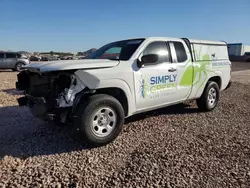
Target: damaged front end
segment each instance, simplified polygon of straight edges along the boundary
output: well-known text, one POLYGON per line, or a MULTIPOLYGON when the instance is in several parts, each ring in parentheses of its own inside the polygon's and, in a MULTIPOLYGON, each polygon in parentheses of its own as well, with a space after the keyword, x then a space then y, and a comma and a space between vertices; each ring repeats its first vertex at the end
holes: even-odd
POLYGON ((64 123, 68 117, 71 114, 75 104, 75 97, 86 89, 85 84, 75 75, 73 71, 69 71, 51 72, 45 73, 33 72, 26 70, 20 72, 17 76, 16 89, 23 91, 24 97, 17 99, 20 106, 28 106, 31 110, 34 116, 44 119, 55 119, 60 120, 60 122, 64 123))

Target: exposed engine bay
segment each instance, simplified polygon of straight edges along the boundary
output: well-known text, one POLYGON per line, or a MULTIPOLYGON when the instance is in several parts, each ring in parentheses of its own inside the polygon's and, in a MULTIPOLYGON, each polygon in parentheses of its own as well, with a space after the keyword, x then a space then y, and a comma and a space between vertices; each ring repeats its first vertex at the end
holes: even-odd
POLYGON ((85 89, 85 86, 72 71, 67 71, 44 73, 42 74, 25 70, 20 72, 17 76, 18 80, 16 83, 16 89, 24 91, 24 97, 18 99, 19 106, 28 106, 33 114, 37 117, 43 118, 43 119, 48 117, 48 115, 53 116, 57 115, 61 116, 64 112, 68 112, 73 107, 75 98, 78 93, 85 89))

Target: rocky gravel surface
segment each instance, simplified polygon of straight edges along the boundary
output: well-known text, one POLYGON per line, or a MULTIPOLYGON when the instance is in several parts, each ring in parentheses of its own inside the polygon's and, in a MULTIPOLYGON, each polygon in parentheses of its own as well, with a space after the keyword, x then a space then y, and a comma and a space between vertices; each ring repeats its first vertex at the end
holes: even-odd
POLYGON ((26 108, 17 107, 16 99, 21 94, 14 90, 16 77, 16 73, 8 72, 0 72, 1 83, 0 90, 0 187, 134 187, 250 187, 250 85, 238 83, 233 83, 230 89, 222 93, 220 104, 214 111, 207 113, 200 113, 193 102, 184 107, 180 105, 136 116, 127 120, 122 132, 115 142, 103 147, 88 149, 78 140, 72 139, 69 128, 65 127, 58 127, 34 118, 26 108))

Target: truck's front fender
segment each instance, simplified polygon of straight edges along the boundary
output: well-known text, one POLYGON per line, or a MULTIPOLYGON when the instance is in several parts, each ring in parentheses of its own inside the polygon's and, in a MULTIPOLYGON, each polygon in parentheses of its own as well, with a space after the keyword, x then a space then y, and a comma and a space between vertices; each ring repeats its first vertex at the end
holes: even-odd
POLYGON ((77 76, 86 86, 87 87, 92 90, 102 89, 109 88, 117 88, 121 89, 124 93, 127 99, 128 103, 128 116, 132 115, 135 111, 135 102, 133 94, 132 89, 126 81, 119 78, 107 78, 109 79, 102 78, 102 79, 86 71, 87 72, 80 70, 82 71, 76 71, 75 73, 77 76))

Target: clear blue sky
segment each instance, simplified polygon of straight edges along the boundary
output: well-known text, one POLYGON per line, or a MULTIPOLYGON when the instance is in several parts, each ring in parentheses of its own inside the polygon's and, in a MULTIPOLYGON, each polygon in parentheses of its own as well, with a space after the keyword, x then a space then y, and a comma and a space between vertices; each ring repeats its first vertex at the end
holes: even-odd
POLYGON ((67 51, 74 52, 86 50, 93 47, 97 48, 108 42, 128 38, 153 36, 186 37, 198 39, 219 40, 224 40, 229 43, 234 42, 242 42, 250 45, 250 0, 145 0, 87 0, 0 0, 1 9, 0 14, 1 18, 0 31, 0 49, 9 50, 48 51, 67 51))

